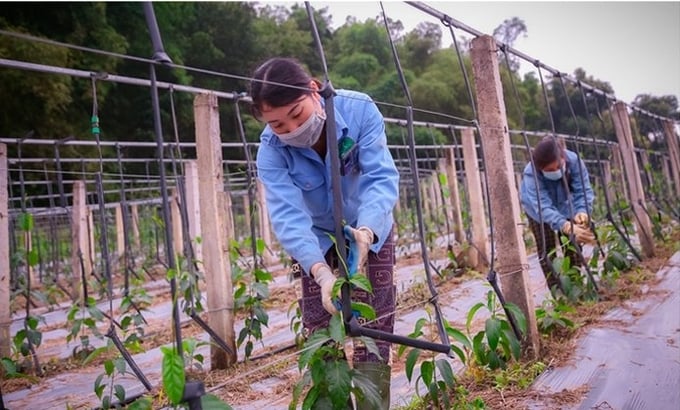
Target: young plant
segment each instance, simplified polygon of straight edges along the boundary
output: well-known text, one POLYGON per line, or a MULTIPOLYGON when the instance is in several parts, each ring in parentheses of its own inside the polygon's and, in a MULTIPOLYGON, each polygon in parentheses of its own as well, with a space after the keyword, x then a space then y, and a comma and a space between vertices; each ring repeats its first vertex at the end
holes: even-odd
MULTIPOLYGON (((455 337, 462 342, 465 349, 471 348, 472 352, 467 352, 470 358, 467 362, 468 368, 479 367, 491 369, 505 368, 508 362, 513 359, 519 359, 521 351, 520 344, 494 292, 490 289, 487 293, 486 303, 479 302, 472 307, 468 313, 466 322, 467 342, 460 340, 461 335, 456 333, 455 337), (481 308, 486 308, 490 316, 486 319, 484 329, 472 336, 472 322, 477 313, 481 308)), ((521 334, 526 334, 526 319, 519 308, 515 305, 506 302, 505 308, 512 314, 521 334)))
MULTIPOLYGON (((415 381, 416 391, 416 395, 422 399, 424 403, 431 405, 435 408, 451 408, 450 395, 455 386, 456 381, 454 375, 453 370, 448 360, 444 358, 437 359, 437 355, 432 352, 425 352, 418 348, 410 348, 406 358, 405 369, 407 379, 412 382, 415 367, 418 361, 424 353, 427 355, 425 360, 421 361, 419 375, 415 381), (419 381, 426 387, 426 393, 422 395, 419 390, 419 381)), ((417 321, 413 332, 408 335, 411 338, 418 338, 426 336, 422 329, 433 321, 431 315, 428 322, 424 317, 417 321)), ((404 345, 400 345, 397 352, 400 358, 408 347, 404 345)), ((458 357, 463 357, 462 352, 456 346, 454 350, 456 350, 462 354, 458 357)))
MULTIPOLYGON (((236 308, 244 310, 247 316, 237 339, 237 346, 241 346, 245 342, 245 355, 246 359, 251 356, 255 341, 262 341, 262 326, 267 327, 269 317, 262 302, 269 297, 269 283, 273 281, 273 276, 258 263, 257 268, 247 265, 245 270, 236 262, 242 254, 238 243, 232 242, 232 278, 234 285, 234 302, 236 308), (248 278, 249 272, 252 276, 248 278)), ((258 238, 255 245, 255 252, 252 256, 254 260, 262 255, 265 249, 265 242, 258 238)), ((244 242, 244 247, 252 246, 249 238, 244 242)))
MULTIPOLYGON (((300 372, 306 367, 301 379, 295 384, 292 401, 289 406, 289 410, 296 409, 303 393, 306 389, 306 394, 302 402, 302 409, 324 409, 343 410, 347 408, 351 393, 374 407, 380 406, 380 395, 374 381, 354 369, 350 369, 343 348, 346 341, 346 336, 341 314, 337 313, 331 317, 328 328, 319 329, 310 336, 305 343, 298 361, 300 372)), ((379 356, 378 349, 372 339, 363 337, 358 339, 364 343, 369 351, 379 356)))
POLYGON ((559 300, 547 299, 542 303, 542 306, 536 309, 536 318, 539 331, 543 334, 551 334, 558 330, 564 330, 571 331, 575 326, 574 322, 568 318, 568 314, 574 313, 575 309, 571 306, 559 300))

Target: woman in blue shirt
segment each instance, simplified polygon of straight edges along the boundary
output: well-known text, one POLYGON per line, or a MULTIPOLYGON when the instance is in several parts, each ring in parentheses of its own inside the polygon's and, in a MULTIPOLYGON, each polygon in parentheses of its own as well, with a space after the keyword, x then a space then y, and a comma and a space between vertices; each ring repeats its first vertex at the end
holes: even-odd
MULTIPOLYGON (((256 69, 251 82, 252 111, 256 118, 266 123, 257 155, 258 176, 265 188, 267 205, 275 234, 282 247, 299 265, 303 273, 301 307, 303 324, 309 333, 327 324, 331 314, 337 313, 331 296, 338 260, 331 238, 334 233, 333 196, 331 186, 331 166, 325 131, 326 117, 324 99, 319 95, 320 83, 311 77, 297 61, 289 58, 271 58, 256 69)), ((393 332, 395 299, 395 289, 393 284, 394 244, 392 234, 393 212, 398 196, 399 175, 387 145, 383 117, 369 96, 355 91, 337 90, 334 101, 338 145, 353 145, 354 151, 341 165, 344 174, 341 178, 343 219, 348 226, 346 230, 357 244, 358 271, 365 267, 365 272, 372 285, 372 294, 354 289, 352 299, 370 304, 375 310, 378 319, 366 326, 389 332, 393 332)), ((389 406, 390 344, 376 339, 381 358, 369 352, 364 346, 355 346, 353 357, 354 367, 371 373, 386 382, 378 385, 389 406)))
MULTIPOLYGON (((556 250, 555 231, 559 231, 560 237, 573 234, 578 244, 591 244, 595 242, 594 235, 590 228, 590 223, 587 211, 592 209, 594 196, 589 179, 589 175, 584 163, 575 153, 564 148, 556 138, 550 136, 537 143, 532 152, 532 160, 539 172, 535 172, 531 162, 526 165, 520 187, 520 199, 524 210, 528 217, 530 228, 536 240, 537 251, 541 267, 551 292, 555 295, 555 288, 561 289, 559 278, 554 276, 551 267, 549 257, 556 250)), ((584 262, 579 254, 566 249, 566 256, 570 258, 572 266, 579 266, 584 262)))

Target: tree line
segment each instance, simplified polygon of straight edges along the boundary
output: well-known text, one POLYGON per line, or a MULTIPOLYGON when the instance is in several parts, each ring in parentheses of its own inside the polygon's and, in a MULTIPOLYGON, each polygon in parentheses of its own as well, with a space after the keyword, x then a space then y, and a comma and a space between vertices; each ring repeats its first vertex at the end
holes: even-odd
MULTIPOLYGON (((327 8, 315 10, 314 17, 326 55, 333 87, 361 90, 387 105, 379 105, 384 115, 404 118, 405 99, 394 64, 387 31, 394 41, 415 106, 415 119, 422 121, 453 122, 473 119, 473 110, 456 50, 442 45, 445 32, 442 25, 426 22, 407 32, 400 20, 379 16, 361 22, 351 17, 336 29, 332 28, 332 18, 327 8)), ((229 92, 247 92, 246 78, 261 61, 276 55, 297 57, 321 80, 323 75, 306 10, 300 3, 289 8, 251 2, 154 2, 154 8, 166 51, 175 64, 229 74, 224 76, 208 75, 184 69, 157 67, 158 80, 229 92)), ((126 2, 44 3, 3 3, 0 19, 0 29, 131 56, 150 57, 152 52, 142 4, 126 2)), ((60 139, 72 136, 78 139, 92 138, 90 121, 93 111, 93 82, 88 79, 2 68, 0 72, 0 135, 7 137, 24 137, 60 139)), ((554 76, 539 77, 534 73, 517 75, 517 62, 510 56, 507 61, 501 56, 501 69, 510 128, 533 130, 554 130, 560 133, 615 139, 605 97, 596 95, 582 95, 578 86, 554 76)), ((130 140, 153 141, 152 107, 148 88, 96 80, 97 111, 103 140, 130 140)), ((111 74, 149 78, 149 64, 4 35, 0 36, 0 54, 3 58, 111 74)), ((161 92, 161 113, 166 141, 176 132, 181 140, 193 141, 193 96, 186 93, 161 92), (171 113, 171 105, 175 107, 175 119, 171 113)), ((658 115, 680 119, 676 95, 657 96, 641 94, 631 103, 658 115)), ((658 123, 645 117, 632 117, 638 122, 637 146, 666 150, 658 123)), ((515 17, 500 23, 493 35, 507 45, 528 32, 522 20, 515 17)), ((240 141, 233 106, 221 104, 223 141, 240 141)), ((615 93, 609 83, 592 77, 579 67, 572 76, 608 93, 615 93)), ((416 143, 449 142, 451 136, 437 131, 417 130, 416 143)), ((246 114, 244 124, 248 141, 257 141, 262 125, 246 114)), ((459 52, 469 76, 472 71, 467 46, 470 42, 461 35, 459 52)), ((29 147, 34 152, 22 152, 27 156, 54 157, 52 147, 29 147)), ((403 133, 391 126, 388 131, 389 143, 402 144, 403 133)), ((72 153, 65 146, 63 156, 95 156, 97 151, 72 153)), ((133 151, 122 154, 129 157, 137 155, 133 151)))

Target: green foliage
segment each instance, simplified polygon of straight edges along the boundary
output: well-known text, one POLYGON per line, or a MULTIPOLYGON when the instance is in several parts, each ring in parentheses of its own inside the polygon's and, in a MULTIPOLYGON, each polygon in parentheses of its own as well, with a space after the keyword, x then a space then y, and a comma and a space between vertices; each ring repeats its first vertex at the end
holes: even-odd
MULTIPOLYGON (((236 342, 239 347, 245 342, 245 357, 250 358, 256 341, 262 341, 262 326, 268 326, 269 317, 262 302, 269 297, 269 283, 273 281, 273 276, 265 269, 261 268, 262 264, 258 264, 256 268, 248 265, 244 268, 238 262, 243 253, 240 246, 236 241, 232 241, 231 251, 232 271, 232 281, 234 288, 234 302, 236 310, 244 310, 248 314, 244 322, 244 326, 240 331, 236 342)), ((258 238, 254 245, 248 237, 243 244, 244 249, 253 249, 255 253, 252 258, 260 258, 265 249, 264 241, 258 238)))
POLYGON ((532 384, 536 377, 542 373, 545 370, 546 366, 543 362, 538 361, 529 364, 516 362, 512 363, 505 369, 501 369, 495 373, 494 377, 496 390, 502 391, 510 387, 517 387, 521 389, 526 389, 532 384))
MULTIPOLYGON (((407 378, 411 383, 416 365, 421 357, 425 354, 428 356, 424 360, 420 362, 420 375, 415 379, 416 390, 416 394, 423 399, 426 403, 430 403, 438 409, 440 405, 446 408, 450 408, 449 393, 455 386, 456 382, 451 365, 447 359, 436 359, 436 356, 430 352, 425 352, 421 349, 417 348, 410 348, 406 358, 405 369, 407 378), (427 393, 421 394, 419 388, 419 381, 423 384, 427 393)), ((419 338, 425 336, 423 329, 428 323, 427 319, 421 318, 416 322, 414 330, 407 337, 414 338, 419 338)), ((408 348, 404 345, 400 345, 397 352, 400 358, 408 348)), ((461 351, 457 347, 453 350, 461 351)))
POLYGON ((549 334, 559 329, 572 330, 575 326, 574 322, 567 315, 574 313, 576 309, 560 300, 546 299, 540 307, 536 309, 536 318, 539 331, 544 334, 549 334))
MULTIPOLYGON (((510 324, 502 310, 494 292, 490 290, 487 294, 486 304, 481 302, 474 305, 468 312, 466 323, 467 336, 472 347, 472 358, 475 365, 491 369, 504 368, 511 359, 520 359, 520 343, 514 333, 510 324), (485 320, 485 329, 478 332, 472 337, 471 324, 478 311, 485 307, 491 316, 485 320)), ((526 319, 518 308, 510 304, 506 304, 506 308, 511 311, 522 335, 526 333, 526 319)))
POLYGON ((163 346, 160 349, 163 354, 162 367, 162 380, 164 388, 168 398, 173 405, 176 405, 180 403, 182 399, 185 385, 185 381, 184 361, 175 348, 163 346))
MULTIPOLYGON (((355 370, 349 368, 343 349, 346 337, 341 315, 337 313, 331 317, 328 328, 318 329, 307 339, 298 360, 298 366, 300 370, 306 368, 301 378, 294 387, 292 400, 289 406, 291 410, 297 408, 303 393, 307 391, 301 404, 303 409, 346 409, 351 392, 367 402, 376 405, 381 401, 375 382, 355 370)), ((358 339, 364 343, 369 351, 379 356, 377 347, 372 339, 366 338, 358 339)))

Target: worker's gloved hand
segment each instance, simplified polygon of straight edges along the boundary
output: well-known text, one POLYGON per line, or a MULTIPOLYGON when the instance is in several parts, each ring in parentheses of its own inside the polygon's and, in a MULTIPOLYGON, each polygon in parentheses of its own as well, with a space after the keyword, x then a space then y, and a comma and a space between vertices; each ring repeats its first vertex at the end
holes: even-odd
POLYGON ((583 225, 573 224, 569 221, 566 221, 562 227, 562 232, 567 235, 571 235, 573 233, 578 244, 595 244, 596 242, 595 237, 592 231, 587 227, 581 226, 583 225))
POLYGON ((573 219, 575 223, 579 225, 588 226, 590 222, 587 213, 581 212, 580 212, 575 215, 573 219))
POLYGON ((329 266, 324 263, 317 263, 309 270, 316 283, 320 286, 321 290, 322 305, 330 314, 334 314, 338 312, 332 300, 332 293, 334 284, 337 278, 332 272, 329 266))
POLYGON ((346 224, 343 229, 346 237, 350 242, 350 254, 348 260, 349 274, 353 274, 363 269, 366 263, 370 245, 373 243, 374 235, 370 228, 366 227, 360 227, 356 229, 346 224))

